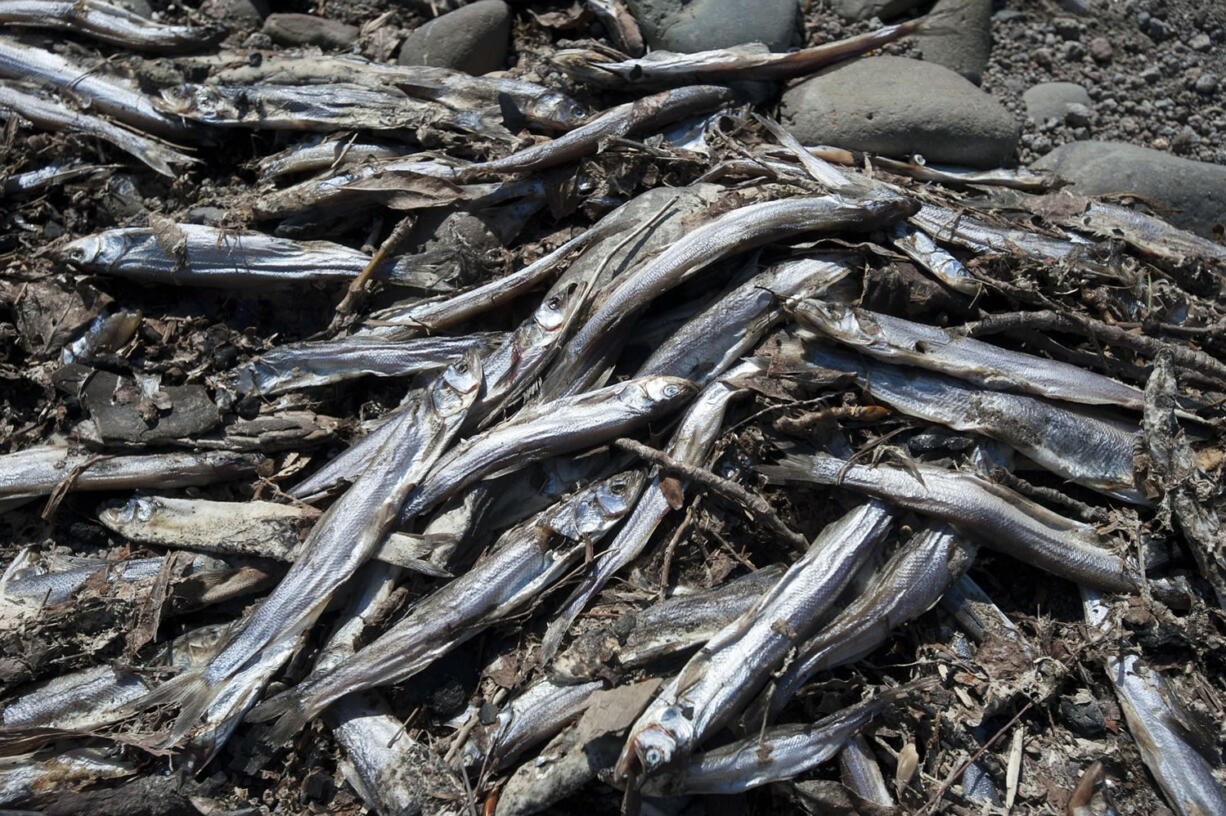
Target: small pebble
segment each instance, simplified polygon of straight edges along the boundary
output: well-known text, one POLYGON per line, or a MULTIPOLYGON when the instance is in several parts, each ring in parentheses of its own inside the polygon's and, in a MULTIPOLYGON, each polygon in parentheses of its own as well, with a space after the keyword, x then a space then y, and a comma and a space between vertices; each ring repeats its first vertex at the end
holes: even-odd
POLYGON ((1103 63, 1111 61, 1113 54, 1113 50, 1111 44, 1107 38, 1103 37, 1095 37, 1090 42, 1088 47, 1090 55, 1096 62, 1103 63))

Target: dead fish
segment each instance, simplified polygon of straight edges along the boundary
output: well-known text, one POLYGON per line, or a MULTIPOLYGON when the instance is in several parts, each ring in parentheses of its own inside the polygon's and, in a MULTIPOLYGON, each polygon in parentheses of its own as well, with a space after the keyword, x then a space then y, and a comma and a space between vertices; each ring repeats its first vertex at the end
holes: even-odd
MULTIPOLYGON (((801 687, 815 674, 857 661, 877 650, 899 626, 919 616, 936 604, 946 590, 972 563, 977 548, 959 539, 949 528, 937 525, 923 529, 910 538, 875 575, 864 593, 842 610, 815 635, 798 647, 796 656, 769 688, 769 716, 773 720, 801 687)), ((752 709, 745 719, 746 723, 762 722, 752 709)))
POLYGON ((88 109, 108 116, 141 132, 171 139, 199 140, 204 134, 193 122, 156 110, 151 98, 126 81, 104 75, 91 68, 73 63, 56 54, 0 35, 0 76, 25 82, 35 82, 53 87, 67 97, 86 100, 88 109))
POLYGON ((534 405, 521 410, 508 420, 464 441, 443 457, 425 479, 421 488, 410 495, 401 511, 401 522, 405 523, 421 512, 490 473, 515 469, 540 459, 593 446, 625 433, 688 402, 697 389, 690 382, 672 377, 644 377, 634 379, 583 394, 534 405))
MULTIPOLYGON (((12 175, 0 176, 0 196, 25 196, 38 193, 49 188, 80 178, 97 174, 113 169, 116 165, 104 165, 83 163, 75 161, 52 163, 38 169, 12 175)), ((0 0, 1 6, 4 0, 0 0)))
POLYGON ((973 297, 980 293, 983 285, 966 268, 963 264, 947 251, 936 245, 928 235, 920 230, 905 224, 895 224, 889 232, 893 245, 951 289, 962 294, 973 297))
POLYGON ((601 482, 505 533, 486 559, 422 601, 404 618, 380 637, 331 670, 319 673, 252 712, 252 720, 279 718, 272 740, 295 733, 302 725, 345 694, 403 680, 420 671, 443 654, 478 633, 485 626, 533 599, 567 572, 586 547, 585 541, 597 542, 629 510, 627 499, 637 494, 642 477, 632 470, 601 482), (563 541, 553 544, 556 535, 563 541))
MULTIPOLYGON (((358 191, 350 185, 385 174, 395 173, 439 179, 443 182, 454 182, 458 169, 465 165, 417 154, 395 158, 372 159, 355 167, 341 169, 329 176, 308 179, 279 190, 263 193, 252 204, 253 213, 260 218, 282 218, 316 208, 341 205, 358 196, 358 191)), ((460 200, 465 196, 461 187, 451 184, 452 200, 460 200)))
MULTIPOLYGON (((264 501, 229 502, 154 496, 130 499, 125 505, 104 508, 97 516, 103 525, 132 541, 168 548, 250 556, 293 562, 302 554, 302 540, 321 513, 310 506, 278 504, 264 501)), ((372 559, 436 577, 450 577, 426 560, 435 546, 429 536, 394 533, 382 542, 373 554, 372 559)))
POLYGON ((136 765, 114 757, 109 750, 77 747, 66 750, 53 750, 17 756, 0 757, 0 804, 6 805, 38 800, 39 795, 82 787, 100 780, 120 778, 136 773, 136 765))
MULTIPOLYGON (((1121 657, 1109 656, 1104 660, 1106 673, 1114 688, 1128 726, 1145 764, 1159 784, 1167 801, 1180 816, 1203 816, 1226 813, 1226 793, 1213 774, 1220 766, 1216 755, 1211 763, 1194 747, 1190 719, 1173 688, 1163 675, 1135 654, 1125 654, 1121 657)), ((1082 588, 1083 604, 1087 624, 1103 632, 1111 630, 1111 609, 1095 591, 1082 588)))
POLYGON ((631 273, 615 279, 601 295, 598 307, 572 338, 542 387, 544 394, 569 394, 583 390, 607 376, 607 361, 620 350, 629 321, 656 298, 684 282, 717 260, 775 241, 802 234, 839 229, 870 230, 905 217, 915 206, 902 196, 857 200, 834 196, 791 198, 748 205, 724 214, 700 226, 631 273))
MULTIPOLYGON (((323 241, 298 242, 258 233, 241 233, 203 225, 159 222, 150 226, 111 229, 69 242, 58 251, 63 260, 88 271, 157 283, 242 288, 315 280, 351 281, 372 262, 369 255, 345 246, 323 241)), ((408 283, 413 280, 413 270, 386 263, 378 272, 379 277, 408 283)))
POLYGON ((1065 401, 1095 405, 1113 405, 1138 410, 1144 406, 1141 390, 1076 366, 999 347, 972 338, 960 337, 939 328, 871 311, 813 299, 800 305, 794 313, 802 325, 819 332, 861 353, 890 362, 905 363, 974 382, 991 389, 1018 391, 1065 401))
POLYGON ((208 84, 243 86, 263 84, 291 85, 336 84, 336 77, 345 77, 347 82, 373 88, 395 88, 415 98, 431 100, 456 111, 486 110, 491 118, 521 119, 529 125, 550 130, 571 130, 587 118, 587 111, 576 101, 564 93, 524 80, 490 76, 477 76, 444 67, 420 65, 398 65, 372 61, 353 55, 266 55, 255 65, 248 55, 239 54, 233 56, 234 65, 224 67, 209 76, 208 84))
POLYGON ((599 680, 576 684, 572 683, 560 684, 542 677, 527 687, 502 706, 493 721, 475 728, 464 746, 462 753, 464 764, 470 767, 481 765, 494 771, 506 768, 529 748, 555 735, 584 711, 592 695, 604 686, 599 680))
POLYGON ((1165 221, 1127 207, 1096 200, 1092 198, 1061 193, 1023 200, 1022 206, 1049 221, 1069 228, 1093 234, 1103 238, 1123 240, 1143 255, 1160 258, 1176 263, 1192 259, 1203 259, 1226 262, 1226 247, 1174 226, 1165 221))
POLYGON ((890 511, 882 503, 872 500, 827 526, 814 540, 809 549, 749 611, 715 635, 657 695, 631 729, 613 775, 622 781, 632 774, 644 780, 678 767, 684 768, 689 756, 709 737, 741 711, 776 671, 790 650, 811 633, 821 615, 837 598, 858 568, 882 540, 894 519, 890 511))
POLYGON ((16 27, 44 28, 85 35, 106 43, 136 50, 169 53, 193 50, 213 44, 224 36, 226 29, 221 25, 191 26, 163 24, 134 13, 122 7, 99 0, 0 0, 0 22, 16 27))
POLYGON ((316 341, 280 346, 261 353, 256 359, 222 375, 223 380, 241 394, 273 395, 299 389, 336 383, 363 376, 398 377, 439 370, 471 349, 483 356, 506 341, 506 335, 499 332, 484 332, 455 337, 432 337, 386 341, 371 338, 348 337, 332 341, 316 341))
POLYGON ((347 129, 386 131, 425 128, 443 128, 479 133, 488 125, 478 113, 453 111, 442 105, 410 97, 394 88, 368 86, 352 83, 334 82, 327 85, 216 85, 186 84, 162 89, 161 96, 154 104, 158 110, 194 121, 220 127, 241 127, 253 129, 328 132, 347 129))
MULTIPOLYGON (((579 586, 575 589, 551 622, 543 638, 538 659, 542 665, 547 664, 553 657, 574 620, 613 575, 637 557, 644 549, 659 524, 672 508, 669 499, 661 486, 664 476, 656 473, 638 501, 631 516, 600 560, 592 563, 579 586)), ((668 454, 687 464, 700 464, 706 459, 722 427, 726 410, 731 400, 743 392, 740 388, 717 380, 699 392, 685 414, 668 447, 668 454)), ((738 373, 761 373, 766 367, 763 361, 755 359, 736 367, 738 373)))
POLYGON ((685 377, 704 386, 730 368, 739 359, 755 347, 771 326, 783 317, 783 303, 791 299, 813 297, 849 274, 850 268, 836 259, 800 258, 777 264, 750 278, 687 322, 655 350, 639 369, 639 374, 661 374, 685 377))
POLYGON ((1086 259, 1095 243, 1079 236, 1061 239, 1013 227, 997 226, 965 214, 930 204, 923 204, 917 213, 911 216, 911 222, 938 242, 955 244, 981 253, 1014 255, 1021 254, 1036 261, 1047 262, 1086 259))
POLYGON ((679 770, 647 778, 642 790, 649 795, 704 794, 732 794, 796 776, 835 756, 852 736, 887 707, 929 684, 921 682, 887 690, 809 725, 787 725, 770 728, 763 733, 693 756, 679 770))
POLYGON ((1023 395, 985 389, 925 371, 888 365, 865 358, 811 345, 806 352, 806 362, 824 368, 854 372, 861 386, 875 397, 904 414, 946 425, 956 430, 980 433, 1005 443, 1057 475, 1110 496, 1139 505, 1151 502, 1136 486, 1133 458, 1141 430, 1139 425, 1023 395))
POLYGON ((0 502, 7 498, 26 498, 48 494, 64 483, 69 490, 117 490, 156 487, 161 489, 213 483, 250 475, 264 460, 263 455, 220 452, 192 453, 168 453, 130 456, 96 455, 62 446, 47 445, 0 456, 0 502))
POLYGON ((712 589, 680 594, 630 614, 622 613, 611 627, 600 627, 583 634, 558 656, 550 668, 552 677, 561 682, 573 683, 598 679, 611 663, 624 669, 637 669, 703 644, 746 611, 779 580, 784 570, 781 565, 770 565, 712 589))
POLYGON ((106 120, 71 109, 53 97, 33 88, 0 81, 0 117, 9 120, 15 115, 31 122, 36 126, 48 130, 76 133, 98 137, 132 156, 163 176, 177 177, 174 165, 194 164, 198 160, 151 138, 118 126, 106 120))
POLYGON ((889 26, 841 40, 788 52, 772 52, 764 45, 757 43, 691 53, 677 53, 657 49, 641 58, 609 62, 604 55, 589 49, 562 49, 551 59, 560 68, 573 76, 608 87, 640 86, 645 87, 665 87, 700 83, 763 80, 781 80, 812 73, 830 64, 866 53, 903 37, 922 31, 930 20, 920 19, 889 26))
POLYGON ((697 85, 664 92, 614 107, 581 126, 544 144, 531 146, 502 158, 470 165, 462 170, 460 176, 462 180, 500 173, 526 173, 566 163, 595 152, 600 144, 606 140, 641 131, 648 131, 693 114, 704 112, 736 100, 736 94, 723 86, 697 85))
POLYGON ((373 466, 317 520, 300 556, 273 592, 246 618, 217 657, 205 669, 181 674, 162 685, 146 698, 146 706, 169 700, 180 703, 181 711, 170 736, 173 742, 182 739, 206 710, 209 716, 205 731, 193 739, 198 750, 210 757, 221 747, 272 672, 293 653, 299 638, 323 611, 333 593, 368 559, 390 530, 400 505, 454 438, 474 400, 482 378, 476 353, 470 352, 439 375, 412 412, 406 412, 373 466))
POLYGON ((823 454, 808 455, 790 454, 777 465, 758 468, 774 483, 801 482, 843 486, 945 521, 973 536, 981 544, 1017 557, 1056 575, 1106 591, 1135 592, 1141 579, 1135 565, 1115 554, 1092 526, 1061 516, 1007 488, 974 475, 914 462, 907 467, 869 466, 823 454))
POLYGON ((988 170, 978 170, 954 166, 930 164, 917 155, 908 160, 901 160, 880 155, 827 146, 807 146, 807 150, 815 156, 827 161, 843 165, 862 167, 866 161, 874 167, 878 167, 919 180, 936 182, 956 186, 997 186, 1033 192, 1050 189, 1059 183, 1053 174, 1024 168, 996 168, 988 170))
POLYGON ((286 176, 306 174, 324 170, 334 170, 375 160, 404 158, 407 151, 404 146, 357 140, 350 138, 326 138, 294 146, 260 159, 256 164, 262 181, 278 180, 286 176))

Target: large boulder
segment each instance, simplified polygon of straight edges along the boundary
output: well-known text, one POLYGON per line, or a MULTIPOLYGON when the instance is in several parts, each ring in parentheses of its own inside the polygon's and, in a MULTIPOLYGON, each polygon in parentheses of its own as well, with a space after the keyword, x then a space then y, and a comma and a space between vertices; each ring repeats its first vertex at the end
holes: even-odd
POLYGON ((933 162, 985 168, 1000 166, 1014 154, 1019 134, 1018 123, 1002 105, 957 73, 937 64, 891 56, 878 56, 847 62, 829 68, 783 93, 780 118, 801 143, 830 145, 902 157, 918 153, 933 162))
POLYGON ((1161 214, 1171 223, 1209 238, 1226 222, 1226 166, 1201 162, 1178 157, 1165 152, 1124 143, 1081 141, 1062 145, 1033 163, 1032 168, 1051 171, 1070 182, 1072 192, 1089 195, 1132 193, 1171 208, 1174 212, 1161 214))
POLYGON ((654 48, 687 53, 726 47, 751 42, 762 42, 775 51, 785 50, 799 42, 799 8, 797 0, 757 0, 748 4, 743 0, 627 0, 627 4, 640 26, 647 43, 654 48))
POLYGON ((925 61, 936 63, 959 73, 975 84, 980 84, 982 74, 986 68, 991 48, 991 18, 993 10, 993 0, 939 0, 927 17, 936 21, 931 30, 916 35, 916 43, 925 61))
POLYGON ((511 14, 505 0, 479 0, 426 23, 413 31, 402 46, 398 59, 401 65, 424 65, 456 69, 474 75, 479 75, 504 68, 510 34, 511 14))
POLYGON ((885 20, 900 14, 919 4, 919 0, 834 0, 833 9, 839 16, 849 20, 868 20, 875 17, 885 20))

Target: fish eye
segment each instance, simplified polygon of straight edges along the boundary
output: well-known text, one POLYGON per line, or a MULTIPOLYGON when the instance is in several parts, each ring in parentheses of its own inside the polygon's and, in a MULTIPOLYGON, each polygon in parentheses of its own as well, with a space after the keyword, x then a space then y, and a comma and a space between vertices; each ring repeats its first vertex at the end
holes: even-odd
POLYGON ((649 769, 655 768, 662 764, 664 759, 662 753, 659 749, 653 747, 648 749, 645 753, 644 758, 644 762, 649 769))
POLYGON ((85 260, 86 254, 84 249, 78 246, 71 249, 69 255, 70 260, 77 262, 81 262, 85 260))
POLYGON ((626 486, 624 482, 613 482, 609 490, 615 495, 620 496, 624 494, 626 490, 626 486))
POLYGON ((454 367, 456 372, 462 374, 468 372, 469 368, 468 363, 464 361, 458 361, 454 367))
POLYGON ((557 311, 561 306, 561 300, 558 296, 553 296, 546 301, 545 305, 547 309, 557 311))
POLYGON ((663 390, 664 395, 667 397, 672 397, 677 396, 680 392, 680 388, 675 384, 668 384, 663 390))

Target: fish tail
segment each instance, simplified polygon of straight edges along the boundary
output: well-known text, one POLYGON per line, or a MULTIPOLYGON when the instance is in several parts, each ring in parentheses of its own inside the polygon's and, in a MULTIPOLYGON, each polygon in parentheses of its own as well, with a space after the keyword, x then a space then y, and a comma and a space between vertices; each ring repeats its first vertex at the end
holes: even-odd
POLYGON ((789 453, 773 465, 764 465, 757 468, 759 472, 766 476, 769 483, 776 484, 781 484, 791 481, 815 481, 813 474, 813 462, 812 457, 794 453, 789 453))
POLYGON ((143 710, 165 705, 178 705, 180 710, 166 740, 166 746, 177 744, 182 741, 200 719, 206 709, 216 695, 216 689, 211 686, 201 672, 186 672, 168 680, 135 702, 133 707, 143 710))
POLYGON ((268 742, 273 745, 280 745, 286 743, 305 726, 312 715, 307 709, 306 702, 292 691, 284 693, 261 704, 248 713, 247 720, 259 722, 276 719, 268 735, 268 742))

